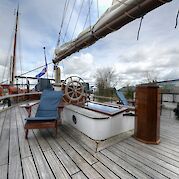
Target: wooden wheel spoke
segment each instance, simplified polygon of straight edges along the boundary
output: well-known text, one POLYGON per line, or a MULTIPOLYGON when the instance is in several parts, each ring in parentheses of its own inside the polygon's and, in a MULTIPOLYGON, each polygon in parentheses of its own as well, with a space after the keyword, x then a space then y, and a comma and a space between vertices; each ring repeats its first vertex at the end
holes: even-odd
POLYGON ((76 92, 77 94, 81 94, 81 92, 77 91, 76 92))
POLYGON ((70 82, 72 83, 73 89, 75 87, 74 82, 75 81, 70 82))
POLYGON ((74 87, 73 85, 75 92, 77 89, 76 85, 75 84, 74 87))
POLYGON ((74 76, 70 76, 72 77, 68 77, 65 81, 64 84, 66 84, 65 91, 66 96, 68 99, 70 104, 72 102, 79 103, 77 102, 81 101, 82 98, 84 94, 83 94, 84 92, 83 81, 80 77, 74 76))
POLYGON ((78 88, 77 89, 78 91, 83 89, 82 88, 81 86, 78 88))
POLYGON ((73 88, 69 86, 68 85, 68 89, 71 89, 73 91, 75 89, 73 88))
POLYGON ((69 94, 74 93, 72 92, 74 91, 70 91, 70 92, 67 93, 69 94))
POLYGON ((74 94, 75 94, 74 92, 71 97, 73 100, 74 96, 74 94))
POLYGON ((78 95, 78 94, 76 90, 75 95, 77 99, 78 95))

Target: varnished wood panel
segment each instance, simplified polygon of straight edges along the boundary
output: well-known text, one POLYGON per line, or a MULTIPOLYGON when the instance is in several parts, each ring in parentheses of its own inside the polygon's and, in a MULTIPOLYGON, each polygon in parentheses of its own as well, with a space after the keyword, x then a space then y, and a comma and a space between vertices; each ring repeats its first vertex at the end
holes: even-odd
POLYGON ((145 143, 158 144, 160 141, 160 91, 158 86, 142 85, 140 86, 138 86, 136 90, 136 111, 135 124, 134 137, 139 140, 145 143))

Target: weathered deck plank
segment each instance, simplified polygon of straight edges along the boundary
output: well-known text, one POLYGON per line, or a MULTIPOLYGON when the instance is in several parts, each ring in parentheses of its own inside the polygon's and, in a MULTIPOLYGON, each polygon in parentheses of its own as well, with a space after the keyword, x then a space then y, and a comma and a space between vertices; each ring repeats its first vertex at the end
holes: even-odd
POLYGON ((43 152, 51 150, 51 148, 47 141, 43 138, 40 132, 40 130, 36 129, 34 130, 33 131, 34 136, 35 135, 39 145, 40 145, 41 148, 43 152))
MULTIPOLYGON (((133 156, 127 155, 128 154, 122 152, 116 148, 112 146, 106 150, 103 151, 103 153, 107 155, 110 154, 109 156, 112 156, 114 159, 114 157, 118 158, 118 157, 124 160, 134 167, 138 170, 145 173, 146 174, 154 178, 159 179, 161 179, 168 178, 158 172, 154 169, 150 168, 150 166, 145 165, 145 161, 143 164, 139 159, 139 161, 135 159, 135 156, 133 159, 133 156)), ((116 158, 115 160, 117 160, 116 158)))
POLYGON ((82 156, 83 156, 84 159, 91 165, 97 162, 97 159, 88 152, 76 142, 61 130, 60 132, 65 140, 70 145, 82 156))
POLYGON ((63 125, 63 128, 68 132, 66 133, 70 133, 72 134, 71 137, 76 141, 82 141, 82 143, 83 143, 91 149, 95 151, 96 151, 97 145, 95 141, 91 139, 84 135, 83 134, 82 136, 80 131, 78 131, 71 126, 69 124, 68 127, 65 125, 63 125))
POLYGON ((115 163, 119 165, 122 168, 130 173, 137 178, 141 178, 145 179, 149 178, 147 179, 152 178, 150 177, 145 173, 132 166, 131 164, 126 162, 125 160, 118 157, 110 152, 106 150, 103 150, 102 153, 109 158, 115 163))
POLYGON ((111 171, 101 163, 100 162, 96 162, 98 163, 93 164, 93 166, 104 178, 108 178, 111 179, 109 178, 115 179, 119 179, 119 177, 111 171))
MULTIPOLYGON (((102 154, 100 153, 102 152, 95 153, 93 149, 89 148, 88 147, 88 143, 86 146, 86 143, 81 142, 83 141, 78 140, 78 143, 82 146, 90 153, 94 156, 95 156, 97 160, 98 160, 102 163, 107 167, 111 169, 116 175, 121 177, 122 178, 133 178, 133 176, 120 167, 109 159, 109 158, 102 154)), ((72 135, 74 135, 75 131, 73 128, 73 133, 70 133, 69 129, 65 126, 65 130, 67 130, 67 132, 70 136, 72 135)), ((72 136, 72 137, 73 138, 75 136, 72 136)))
POLYGON ((66 169, 70 175, 72 175, 80 171, 76 164, 72 161, 72 160, 66 153, 62 148, 62 147, 58 145, 58 144, 54 139, 50 138, 49 137, 44 135, 43 137, 45 137, 51 147, 55 154, 62 164, 66 169))
POLYGON ((7 172, 8 167, 6 163, 5 165, 1 165, 0 168, 0 179, 7 179, 7 175, 8 177, 7 172))
POLYGON ((10 135, 9 152, 9 165, 8 174, 9 178, 19 179, 23 178, 22 168, 21 163, 20 153, 19 148, 18 135, 16 122, 17 118, 16 117, 16 112, 14 107, 11 112, 10 127, 10 135))
MULTIPOLYGON (((166 140, 162 137, 161 136, 161 141, 163 141, 159 144, 161 145, 149 145, 146 147, 151 148, 154 150, 156 149, 162 152, 162 153, 165 152, 166 152, 167 157, 168 156, 172 156, 171 155, 176 159, 175 157, 176 155, 178 159, 179 155, 179 153, 167 147, 172 144, 168 142, 169 143, 165 142, 167 143, 163 142, 166 140)), ((176 145, 178 145, 177 143, 176 145)))
POLYGON ((130 150, 143 157, 145 157, 149 160, 157 164, 158 165, 163 166, 161 167, 166 168, 172 172, 179 176, 179 168, 169 163, 169 160, 166 161, 166 158, 165 160, 161 159, 159 157, 158 158, 156 153, 149 154, 152 152, 148 153, 148 151, 146 152, 140 148, 135 146, 135 147, 127 143, 120 143, 120 145, 130 150))
POLYGON ((173 152, 178 153, 179 153, 178 146, 177 142, 176 144, 167 143, 161 142, 160 146, 164 148, 166 148, 173 152))
POLYGON ((70 176, 65 169, 56 156, 52 150, 50 150, 45 152, 44 153, 46 158, 49 164, 50 165, 53 172, 56 178, 70 179, 71 178, 70 176))
POLYGON ((22 120, 24 120, 24 114, 23 116, 22 111, 19 110, 22 110, 18 107, 16 108, 17 122, 18 133, 19 139, 19 144, 21 156, 22 159, 27 157, 31 156, 30 148, 29 147, 28 140, 25 139, 25 133, 22 120))
MULTIPOLYGON (((28 142, 30 150, 32 154, 33 162, 34 160, 34 165, 37 170, 37 172, 40 178, 48 179, 49 178, 55 178, 55 177, 47 161, 46 160, 45 156, 42 149, 41 148, 35 135, 33 131, 31 129, 29 132, 29 137, 28 142)), ((23 119, 27 117, 27 114, 25 110, 23 109, 21 110, 22 120, 24 124, 24 120, 23 119)), ((34 167, 33 168, 34 170, 34 167)))
POLYGON ((4 122, 5 120, 6 114, 6 110, 5 112, 1 112, 0 115, 0 136, 1 136, 4 122))
POLYGON ((29 141, 30 146, 33 156, 35 163, 36 166, 39 174, 40 178, 48 179, 51 178, 55 178, 47 162, 45 157, 44 157, 43 153, 40 148, 38 142, 36 140, 35 135, 33 139, 32 137, 29 141))
POLYGON ((31 157, 27 157, 22 159, 22 163, 24 174, 24 178, 27 179, 34 179, 39 178, 35 165, 32 157, 30 156, 31 157))
MULTIPOLYGON (((87 145, 82 142, 83 141, 78 140, 78 143, 82 146, 90 153, 94 156, 95 156, 97 160, 98 160, 102 163, 107 167, 111 169, 114 173, 122 178, 133 178, 133 176, 129 173, 127 172, 123 169, 113 162, 107 157, 104 155, 100 153, 102 152, 95 153, 93 149, 89 148, 88 147, 87 145)), ((65 130, 67 130, 67 134, 71 136, 71 135, 74 135, 75 131, 73 128, 73 133, 70 133, 69 129, 65 126, 65 130)), ((74 136, 72 136, 73 139, 74 136)))
POLYGON ((61 146, 77 165, 84 173, 88 178, 93 179, 102 179, 102 176, 87 163, 84 158, 77 153, 64 139, 60 137, 61 138, 57 138, 57 140, 60 146, 61 146))
MULTIPOLYGON (((166 168, 164 168, 161 166, 157 164, 152 160, 149 160, 149 159, 145 154, 141 155, 141 151, 139 149, 138 153, 135 153, 132 148, 132 150, 131 150, 121 145, 121 143, 114 146, 115 147, 122 152, 126 154, 124 155, 130 156, 134 158, 138 161, 159 172, 165 176, 171 178, 176 178, 176 179, 178 178, 177 174, 173 173, 173 172, 166 168)), ((154 160, 157 161, 157 159, 154 160)))
POLYGON ((10 115, 10 111, 11 110, 7 111, 6 115, 6 119, 3 126, 2 133, 0 137, 0 165, 8 164, 8 157, 9 141, 9 137, 10 133, 9 130, 10 132, 9 125, 10 115))
POLYGON ((77 173, 72 176, 72 179, 87 179, 87 177, 81 172, 79 172, 77 173))
POLYGON ((176 155, 174 155, 171 153, 166 152, 162 150, 162 147, 157 148, 159 146, 157 145, 156 145, 157 147, 155 148, 154 144, 153 146, 145 144, 142 143, 138 141, 133 139, 134 138, 131 138, 126 141, 125 142, 136 147, 141 148, 141 150, 146 152, 163 160, 166 161, 171 164, 177 167, 179 166, 179 157, 176 155))
MULTIPOLYGON (((172 111, 165 110, 161 118, 161 143, 158 145, 147 145, 135 140, 134 138, 130 138, 106 148, 97 153, 93 151, 94 143, 90 144, 91 140, 73 128, 69 128, 65 126, 61 126, 59 129, 57 138, 53 138, 51 130, 30 130, 29 135, 29 139, 25 141, 24 132, 24 118, 28 116, 26 112, 23 108, 15 107, 1 113, 0 114, 0 179, 13 178, 23 178, 28 179, 35 178, 61 178, 66 179, 70 178, 74 179, 101 178, 111 179, 124 178, 150 178, 163 179, 168 178, 179 179, 179 121, 176 121, 172 111)), ((35 105, 31 114, 34 115, 37 107, 35 105)))

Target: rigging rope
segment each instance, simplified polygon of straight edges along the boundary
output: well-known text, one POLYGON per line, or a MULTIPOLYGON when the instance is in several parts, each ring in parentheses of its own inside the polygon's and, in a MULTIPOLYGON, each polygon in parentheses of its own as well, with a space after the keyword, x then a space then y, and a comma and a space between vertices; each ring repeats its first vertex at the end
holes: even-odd
MULTIPOLYGON (((38 67, 23 73, 18 76, 22 76, 34 71, 35 71, 46 66, 47 65, 43 65, 38 67)), ((48 63, 46 64, 49 65, 53 64, 53 62, 52 62, 48 63)), ((1 83, 4 83, 8 81, 7 79, 6 81, 2 81, 1 83)))
POLYGON ((98 0, 97 1, 97 16, 99 20, 99 4, 98 0))
MULTIPOLYGON (((5 59, 4 70, 3 69, 2 82, 4 80, 6 72, 9 74, 8 75, 7 79, 6 77, 7 81, 10 79, 8 79, 10 74, 10 70, 8 70, 8 72, 7 71, 8 65, 11 60, 11 56, 7 55, 5 59)), ((10 46, 9 46, 7 54, 10 54, 12 48, 12 44, 10 42, 10 46)), ((12 39, 13 39, 13 33, 12 35, 12 39)), ((12 40, 12 41, 13 41, 14 40, 12 40)), ((9 67, 10 69, 10 66, 9 67)))
MULTIPOLYGON (((8 74, 7 75, 9 76, 7 77, 5 82, 9 82, 7 81, 10 80, 10 73, 11 69, 10 71, 10 66, 7 65, 10 64, 11 60, 11 53, 12 47, 14 36, 14 31, 13 30, 11 34, 10 38, 11 36, 10 40, 9 49, 8 47, 7 55, 5 59, 4 70, 3 69, 2 81, 2 83, 5 77, 6 71, 8 74), (8 67, 8 73, 7 71, 6 67, 7 69, 8 67)), ((14 22, 13 29, 15 28, 15 24, 14 22)))
POLYGON ((19 40, 18 40, 19 54, 19 59, 20 67, 21 75, 23 73, 22 70, 23 72, 22 68, 22 64, 21 51, 21 42, 20 33, 20 29, 18 29, 19 35, 18 34, 19 40))
POLYGON ((137 36, 137 40, 139 40, 139 38, 141 27, 144 16, 142 16, 140 22, 138 31, 137 36))
POLYGON ((65 39, 65 38, 67 34, 68 29, 71 19, 74 9, 76 2, 76 0, 75 0, 73 6, 70 16, 69 21, 67 25, 67 26, 63 40, 64 43, 65 39))
POLYGON ((179 11, 179 10, 178 10, 176 18, 176 21, 175 28, 177 28, 178 23, 179 11))
POLYGON ((74 30, 72 34, 72 36, 71 41, 73 39, 75 31, 76 31, 77 24, 81 13, 84 2, 84 0, 83 0, 81 5, 77 19, 74 30))
MULTIPOLYGON (((38 67, 34 69, 33 69, 21 74, 21 75, 18 76, 22 76, 34 71, 35 71, 41 68, 46 66, 47 65, 43 65, 38 67)), ((53 62, 52 62, 48 63, 46 64, 49 65, 53 64, 53 62)))
POLYGON ((66 0, 65 3, 63 11, 63 14, 61 24, 58 38, 57 43, 56 47, 57 46, 58 46, 60 42, 61 34, 64 22, 66 16, 67 8, 68 10, 69 0, 66 0))
POLYGON ((88 0, 89 4, 89 19, 90 31, 91 29, 91 9, 90 0, 88 0))
MULTIPOLYGON (((19 59, 20 69, 20 73, 22 74, 23 73, 22 62, 22 58, 21 54, 22 56, 21 50, 22 52, 21 48, 22 50, 21 41, 21 35, 20 37, 21 32, 20 29, 19 27, 17 32, 18 32, 18 41, 17 39, 18 45, 17 44, 18 48, 18 52, 19 51, 17 60, 18 59, 19 59)), ((24 79, 21 79, 22 87, 24 87, 24 79)), ((18 23, 19 25, 17 26, 20 27, 20 25, 19 20, 18 23)), ((15 68, 17 69, 17 67, 15 68)), ((15 71, 17 72, 17 70, 15 71)), ((17 73, 15 74, 17 75, 17 73)))
MULTIPOLYGON (((83 30, 84 30, 87 22, 90 11, 89 13, 90 8, 88 11, 88 12, 85 22, 84 27, 83 25, 83 30)), ((90 7, 92 5, 93 1, 94 0, 91 0, 90 7)))

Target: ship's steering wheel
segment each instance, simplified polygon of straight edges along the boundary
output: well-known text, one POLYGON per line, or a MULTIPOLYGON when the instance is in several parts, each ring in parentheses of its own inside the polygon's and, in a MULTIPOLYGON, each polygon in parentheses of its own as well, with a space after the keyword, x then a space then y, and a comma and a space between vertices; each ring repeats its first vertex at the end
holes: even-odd
POLYGON ((77 102, 77 103, 81 100, 82 100, 85 95, 84 92, 84 85, 83 87, 84 82, 83 79, 77 76, 71 76, 67 78, 63 83, 65 88, 64 89, 65 95, 68 99, 70 104, 72 101, 72 103, 77 102))

